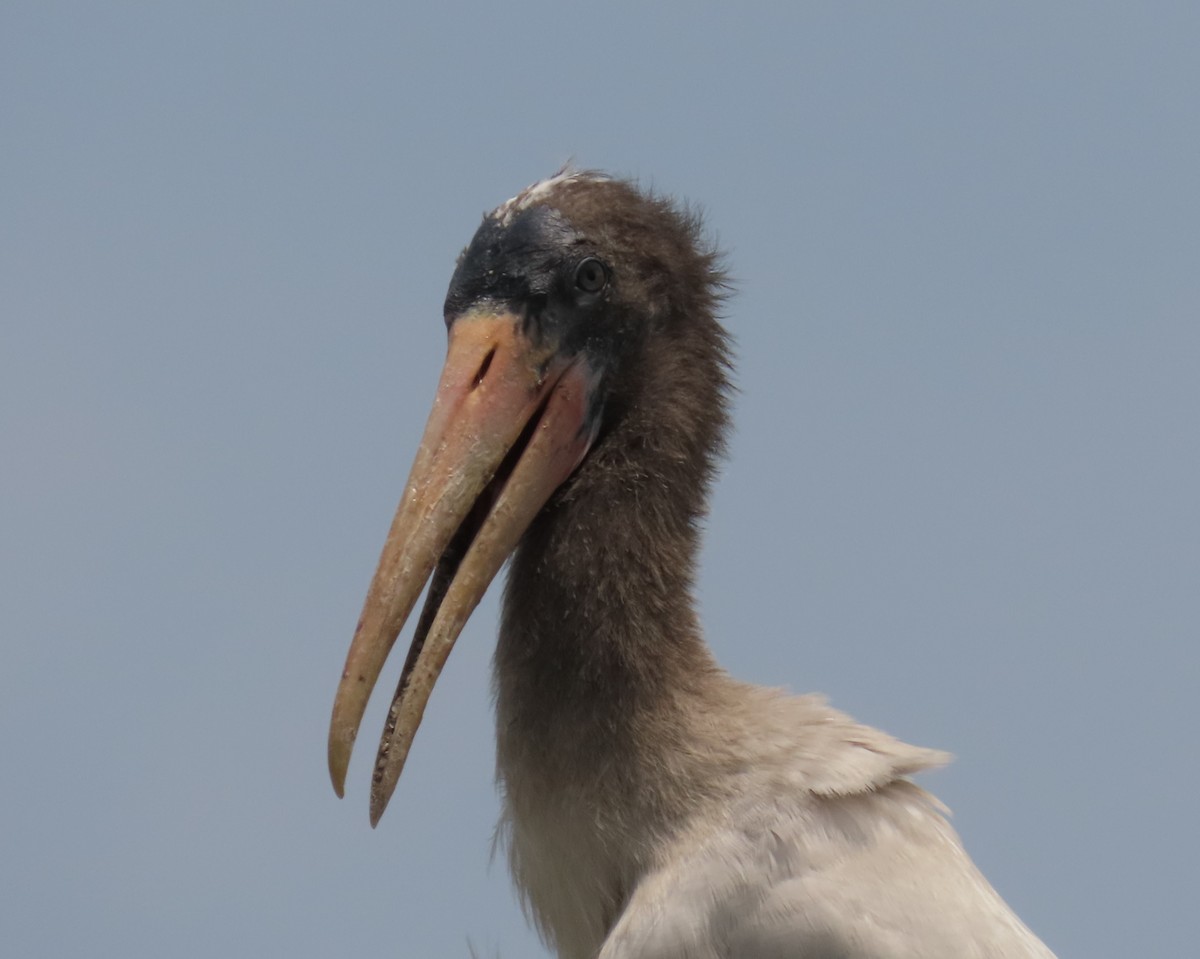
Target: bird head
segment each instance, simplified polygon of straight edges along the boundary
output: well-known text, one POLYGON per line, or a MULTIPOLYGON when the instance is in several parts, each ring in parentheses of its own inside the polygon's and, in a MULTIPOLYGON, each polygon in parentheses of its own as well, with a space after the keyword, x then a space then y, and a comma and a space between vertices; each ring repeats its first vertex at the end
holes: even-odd
POLYGON ((699 220, 623 181, 592 173, 566 171, 532 186, 487 215, 457 262, 443 309, 450 343, 433 408, 364 605, 337 692, 329 737, 329 763, 334 789, 342 796, 350 754, 367 702, 387 657, 425 584, 430 586, 377 753, 371 800, 372 825, 381 817, 398 780, 434 684, 465 622, 534 519, 574 478, 635 409, 673 408, 679 418, 673 442, 711 447, 724 424, 724 372, 697 360, 711 353, 724 363, 724 333, 711 315, 722 284, 715 255, 699 242, 699 220), (705 426, 690 426, 706 417, 668 400, 714 391, 713 374, 717 399, 705 426))

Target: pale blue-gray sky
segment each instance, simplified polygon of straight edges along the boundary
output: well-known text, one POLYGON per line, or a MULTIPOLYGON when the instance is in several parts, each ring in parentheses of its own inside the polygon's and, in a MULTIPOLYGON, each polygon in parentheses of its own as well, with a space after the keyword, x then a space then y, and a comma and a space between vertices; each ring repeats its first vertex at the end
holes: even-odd
POLYGON ((740 351, 737 435, 715 499, 701 585, 708 634, 723 663, 746 679, 824 692, 857 717, 960 758, 924 781, 948 803, 976 861, 1033 928, 1063 956, 1185 956, 1195 951, 1196 829, 1200 589, 1200 55, 1200 8, 1193 3, 825 4, 411 4, 7 2, 0 14, 0 729, 0 926, 6 956, 441 956, 542 954, 487 847, 495 814, 487 678, 496 597, 477 612, 440 683, 391 810, 377 832, 367 826, 368 761, 383 706, 371 710, 343 803, 333 797, 323 764, 327 714, 352 627, 431 398, 443 351, 442 299, 454 258, 485 211, 572 156, 703 204, 740 289, 727 314, 740 351))

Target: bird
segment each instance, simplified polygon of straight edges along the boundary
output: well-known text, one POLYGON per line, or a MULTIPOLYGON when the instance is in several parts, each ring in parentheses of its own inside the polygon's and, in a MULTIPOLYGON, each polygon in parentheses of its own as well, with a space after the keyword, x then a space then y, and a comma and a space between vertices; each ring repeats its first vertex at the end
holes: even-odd
POLYGON ((435 682, 464 624, 506 561, 508 568, 493 666, 501 840, 523 903, 547 946, 562 959, 1054 959, 974 866, 939 802, 910 778, 949 760, 943 752, 910 745, 852 719, 816 695, 795 695, 738 681, 718 665, 700 629, 694 585, 709 489, 724 453, 730 422, 733 347, 721 320, 729 288, 722 260, 695 209, 619 176, 568 167, 526 188, 488 214, 456 263, 443 308, 449 345, 434 404, 365 601, 335 697, 327 755, 335 792, 343 794, 352 745, 385 660, 427 583, 429 587, 380 741, 371 786, 371 823, 375 826, 393 794, 435 682))

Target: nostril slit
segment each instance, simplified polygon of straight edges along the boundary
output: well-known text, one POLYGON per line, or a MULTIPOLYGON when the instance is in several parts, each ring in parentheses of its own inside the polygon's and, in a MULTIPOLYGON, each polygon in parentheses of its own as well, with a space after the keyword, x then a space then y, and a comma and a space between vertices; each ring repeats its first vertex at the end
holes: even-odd
POLYGON ((494 346, 486 355, 472 381, 472 390, 478 387, 486 375, 495 355, 496 350, 494 346))

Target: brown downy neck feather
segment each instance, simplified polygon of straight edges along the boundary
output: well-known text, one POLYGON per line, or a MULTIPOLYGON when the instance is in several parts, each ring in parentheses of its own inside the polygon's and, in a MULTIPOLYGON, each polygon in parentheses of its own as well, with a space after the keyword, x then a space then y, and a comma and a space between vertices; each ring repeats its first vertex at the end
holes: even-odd
POLYGON ((714 316, 725 284, 714 255, 701 245, 699 220, 614 180, 598 205, 595 190, 555 199, 575 224, 603 223, 618 262, 636 248, 655 252, 651 262, 629 267, 624 306, 640 326, 639 346, 611 372, 600 437, 584 462, 533 523, 511 561, 495 663, 502 766, 506 741, 562 762, 581 751, 599 761, 596 750, 630 750, 641 729, 725 680, 702 640, 692 594, 700 534, 709 491, 728 428, 730 354, 728 336, 714 316))

